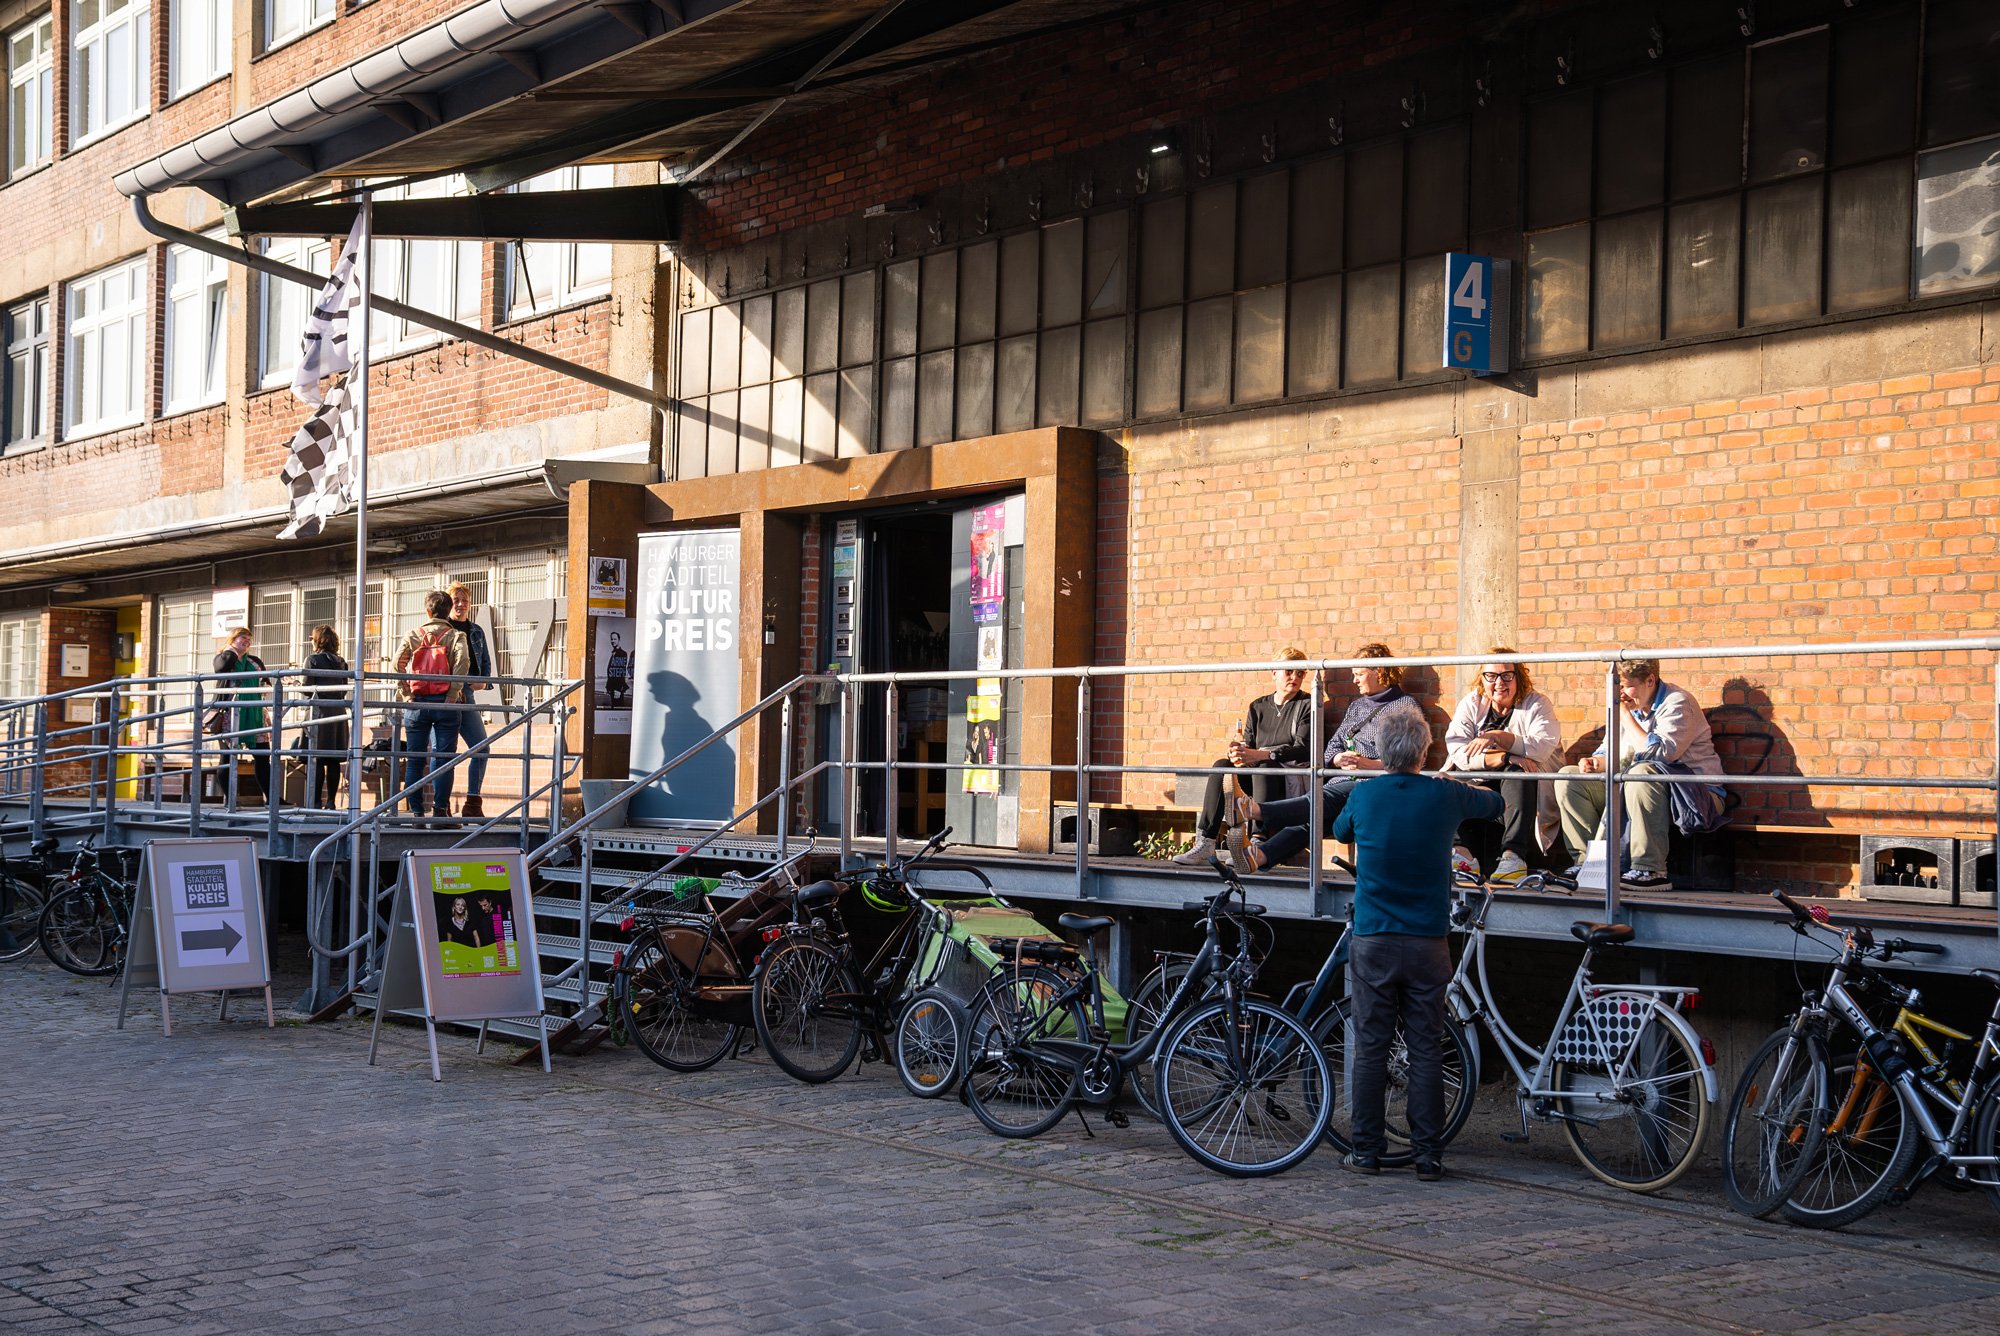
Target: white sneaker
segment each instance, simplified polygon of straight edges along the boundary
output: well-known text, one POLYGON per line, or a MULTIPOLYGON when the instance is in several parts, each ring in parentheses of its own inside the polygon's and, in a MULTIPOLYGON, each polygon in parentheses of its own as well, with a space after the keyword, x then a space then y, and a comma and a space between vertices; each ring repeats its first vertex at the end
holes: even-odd
POLYGON ((1184 865, 1205 865, 1208 859, 1215 849, 1215 841, 1208 836, 1197 836, 1192 846, 1182 853, 1172 856, 1170 861, 1184 865))
POLYGON ((1476 886, 1482 883, 1479 866, 1468 850, 1462 847, 1454 847, 1452 861, 1455 878, 1461 883, 1476 886))
POLYGON ((1501 884, 1510 885, 1516 884, 1526 876, 1529 869, 1519 854, 1511 850, 1505 850, 1488 881, 1501 884))

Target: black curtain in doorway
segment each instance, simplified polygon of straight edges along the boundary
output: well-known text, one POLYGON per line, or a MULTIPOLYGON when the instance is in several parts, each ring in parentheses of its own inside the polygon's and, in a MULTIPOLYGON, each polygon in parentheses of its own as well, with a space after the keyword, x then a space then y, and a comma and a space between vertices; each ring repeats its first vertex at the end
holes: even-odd
MULTIPOLYGON (((860 591, 860 631, 856 646, 857 672, 889 671, 894 665, 891 617, 890 544, 871 525, 864 551, 865 572, 860 591)), ((862 691, 856 756, 867 763, 885 761, 886 684, 871 684, 862 691)), ((888 831, 884 815, 885 782, 881 770, 862 771, 857 790, 857 834, 882 835, 888 831)))

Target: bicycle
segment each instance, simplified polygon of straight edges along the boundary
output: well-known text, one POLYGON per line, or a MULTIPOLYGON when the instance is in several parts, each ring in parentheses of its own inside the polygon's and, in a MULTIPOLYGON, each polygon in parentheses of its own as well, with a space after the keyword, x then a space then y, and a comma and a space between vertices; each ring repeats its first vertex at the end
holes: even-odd
POLYGON ((35 951, 39 943, 38 924, 45 903, 47 879, 51 871, 47 857, 60 845, 57 837, 49 836, 32 844, 29 859, 0 859, 0 963, 22 958, 35 951))
MULTIPOLYGON (((1786 1220, 1809 1227, 1834 1228, 1861 1218, 1883 1203, 1899 1204, 1944 1169, 1961 1186, 1985 1188, 1995 1209, 2000 1211, 2000 998, 1996 1002, 1963 1084, 1949 1074, 1955 1043, 1973 1038, 1920 1013, 1921 992, 1896 983, 1867 962, 1914 954, 1942 954, 1943 946, 1895 938, 1878 943, 1869 928, 1856 924, 1841 932, 1841 948, 1824 989, 1806 993, 1790 1025, 1767 1039, 1758 1056, 1774 1051, 1793 1054, 1791 1073, 1775 1106, 1759 1086, 1756 1058, 1733 1099, 1732 1123, 1747 1109, 1759 1133, 1752 1146, 1782 1142, 1789 1159, 1768 1166, 1754 1159, 1759 1175, 1731 1186, 1731 1203, 1756 1215, 1781 1205, 1786 1220), (1897 1004, 1896 1019, 1886 1028, 1877 1026, 1860 1001, 1870 993, 1881 993, 1897 1004), (1834 1049, 1835 1035, 1844 1030, 1857 1042, 1852 1052, 1834 1049), (1944 1055, 1933 1052, 1924 1030, 1949 1040, 1944 1055)), ((1781 892, 1773 892, 1798 936, 1815 942, 1814 931, 1832 927, 1824 906, 1806 906, 1781 892)), ((1974 969, 1972 976, 2000 988, 2000 970, 1974 969)), ((1726 1183, 1737 1170, 1732 1158, 1725 1157, 1726 1183)))
POLYGON ((94 850, 87 843, 76 852, 71 871, 50 894, 38 922, 38 941, 49 958, 63 970, 86 977, 113 974, 121 967, 128 944, 136 897, 136 885, 103 870, 101 855, 112 850, 94 850))
MULTIPOLYGON (((923 930, 933 922, 911 890, 912 872, 943 848, 953 828, 946 827, 913 855, 882 864, 856 879, 871 905, 902 916, 873 956, 863 965, 836 903, 850 888, 850 882, 824 881, 803 888, 796 897, 793 923, 763 929, 765 949, 755 968, 751 994, 751 1012, 759 1041, 780 1068, 797 1080, 816 1085, 835 1079, 855 1061, 865 1036, 872 1045, 868 1060, 891 1055, 891 1028, 907 995, 910 974, 923 951, 923 930)), ((954 870, 969 871, 990 889, 990 883, 977 868, 953 864, 954 870)))
MULTIPOLYGON (((1696 988, 1678 985, 1598 985, 1591 980, 1590 967, 1596 951, 1630 944, 1635 934, 1630 925, 1576 921, 1570 931, 1586 948, 1546 1044, 1539 1048, 1518 1036, 1500 1013, 1486 976, 1486 920, 1496 889, 1487 884, 1476 906, 1462 897, 1453 905, 1452 924, 1469 938, 1447 990, 1448 1007, 1464 1044, 1470 1089, 1478 1085, 1481 1054, 1471 1026, 1483 1025, 1515 1076, 1522 1131, 1516 1142, 1528 1139, 1528 1117, 1560 1124, 1573 1152, 1593 1175, 1613 1186, 1641 1192, 1657 1191, 1680 1179, 1700 1153, 1718 1092, 1713 1046, 1697 1034, 1678 1009, 1700 996, 1696 988)), ((1547 873, 1532 873, 1513 889, 1538 892, 1551 882, 1566 890, 1570 884, 1547 873)))
MULTIPOLYGON (((988 1130, 1013 1139, 1040 1135, 1081 1104, 1103 1109, 1110 1126, 1128 1125, 1115 1103, 1127 1078, 1152 1061, 1155 1105, 1178 1145, 1200 1164, 1238 1178, 1276 1174, 1301 1162, 1323 1138, 1331 1108, 1331 1074, 1318 1044, 1299 1021, 1247 992, 1256 970, 1248 924, 1266 911, 1252 903, 1235 872, 1213 857, 1210 862, 1226 882, 1222 892, 1182 907, 1204 916, 1204 942, 1154 1027, 1135 1042, 1114 1046, 1104 1025, 1102 981, 1093 936, 1087 963, 1079 971, 1045 970, 1027 978, 1005 968, 983 989, 972 1009, 971 1061, 960 1095, 988 1130), (1237 947, 1225 960, 1220 938, 1224 922, 1235 927, 1237 947), (1221 981, 1218 992, 1206 992, 1211 976, 1221 981)), ((1057 920, 1065 930, 1091 936, 1109 926, 1111 919, 1066 913, 1057 920)), ((1045 942, 1038 954, 1050 965, 1069 965, 1075 949, 1045 942)))

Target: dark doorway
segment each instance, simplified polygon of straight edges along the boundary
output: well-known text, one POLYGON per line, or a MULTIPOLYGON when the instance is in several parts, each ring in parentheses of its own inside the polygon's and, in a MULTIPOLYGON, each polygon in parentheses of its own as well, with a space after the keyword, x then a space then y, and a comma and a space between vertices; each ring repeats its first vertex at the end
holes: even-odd
MULTIPOLYGON (((920 513, 877 517, 866 523, 856 645, 856 669, 865 672, 943 671, 949 667, 953 519, 948 511, 933 509, 920 513)), ((900 763, 944 763, 948 693, 944 683, 896 684, 896 758, 900 763)), ((922 838, 944 829, 947 775, 942 771, 912 771, 899 774, 896 813, 898 835, 922 838)), ((856 751, 863 761, 881 761, 889 744, 884 688, 874 687, 864 692, 856 751)), ((880 770, 863 773, 857 795, 857 834, 885 834, 885 785, 880 770)))

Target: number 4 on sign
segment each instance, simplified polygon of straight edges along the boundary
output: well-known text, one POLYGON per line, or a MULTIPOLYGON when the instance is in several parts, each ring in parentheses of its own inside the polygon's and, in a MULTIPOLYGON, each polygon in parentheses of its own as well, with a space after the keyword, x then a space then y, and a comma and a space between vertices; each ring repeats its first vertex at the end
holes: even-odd
POLYGON ((1478 321, 1483 319, 1488 305, 1483 292, 1484 266, 1467 266, 1452 298, 1453 306, 1465 310, 1471 320, 1478 321))
POLYGON ((1512 323, 1510 310, 1511 262, 1486 256, 1453 253, 1445 256, 1444 289, 1445 301, 1442 360, 1446 367, 1482 375, 1508 371, 1512 323))

